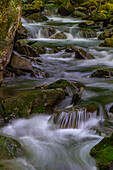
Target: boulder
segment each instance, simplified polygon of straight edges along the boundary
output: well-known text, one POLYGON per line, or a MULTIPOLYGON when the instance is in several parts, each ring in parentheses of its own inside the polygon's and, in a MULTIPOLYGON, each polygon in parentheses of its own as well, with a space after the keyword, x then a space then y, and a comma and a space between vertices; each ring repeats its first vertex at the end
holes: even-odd
POLYGON ((99 46, 102 47, 112 47, 113 49, 113 36, 110 38, 106 38, 103 44, 102 42, 99 46))
POLYGON ((109 29, 108 29, 101 33, 98 37, 98 39, 106 40, 104 39, 108 38, 111 38, 113 35, 113 28, 109 29))
POLYGON ((79 24, 79 27, 83 27, 81 28, 85 27, 89 27, 90 25, 90 27, 94 25, 94 21, 90 20, 88 21, 86 21, 79 24))
POLYGON ((34 20, 36 22, 40 22, 47 21, 49 19, 41 13, 40 12, 38 13, 34 13, 28 16, 27 18, 30 19, 34 20))
POLYGON ((105 137, 96 145, 92 148, 90 152, 91 156, 95 158, 96 160, 97 167, 101 170, 112 170, 113 168, 113 134, 109 137, 105 137))
POLYGON ((62 88, 65 92, 67 96, 72 96, 72 99, 71 104, 76 105, 78 102, 79 104, 79 102, 81 98, 82 93, 85 87, 82 83, 77 82, 73 82, 62 79, 59 80, 51 84, 46 87, 47 89, 62 88))
POLYGON ((7 122, 12 119, 19 118, 25 118, 29 117, 32 113, 43 113, 52 114, 55 108, 65 97, 65 92, 60 88, 58 88, 54 89, 48 89, 38 90, 34 90, 23 92, 24 93, 17 96, 11 97, 2 101, 4 102, 2 103, 4 110, 4 114, 1 115, 3 118, 5 122, 7 122))
POLYGON ((113 76, 113 70, 101 69, 97 69, 99 70, 94 71, 91 75, 90 77, 94 77, 103 78, 111 78, 109 77, 113 76))
POLYGON ((34 47, 28 44, 27 43, 25 40, 20 40, 22 41, 17 41, 15 45, 14 50, 20 53, 20 54, 32 57, 39 57, 39 54, 37 48, 34 47))
POLYGON ((27 58, 26 60, 26 58, 19 55, 13 54, 10 62, 10 66, 13 68, 20 69, 21 70, 30 71, 30 73, 33 69, 32 66, 28 60, 27 58))
POLYGON ((59 10, 58 8, 58 13, 62 16, 69 16, 71 13, 72 15, 72 13, 74 9, 70 3, 70 6, 66 7, 67 6, 60 6, 59 10))
MULTIPOLYGON (((9 137, 5 137, 1 135, 0 136, 0 152, 1 152, 0 156, 0 160, 14 159, 18 157, 22 156, 23 152, 23 150, 19 142, 16 141, 16 140, 9 137)), ((0 168, 2 165, 2 163, 0 163, 0 168)))
POLYGON ((78 10, 75 10, 72 14, 73 17, 79 17, 83 19, 87 19, 88 17, 85 13, 78 10))
POLYGON ((92 55, 81 48, 79 48, 75 53, 75 58, 80 59, 94 59, 93 55, 92 55))
POLYGON ((43 87, 43 88, 38 87, 38 88, 31 90, 23 92, 22 93, 22 94, 5 99, 2 102, 2 111, 1 115, 5 122, 7 122, 12 119, 19 118, 24 118, 28 117, 33 113, 38 113, 36 114, 43 113, 52 114, 60 102, 67 96, 72 96, 70 97, 76 96, 73 101, 73 104, 77 104, 79 101, 81 97, 82 92, 85 86, 83 84, 76 82, 72 82, 65 80, 61 79, 57 81, 46 86, 45 84, 43 87))
POLYGON ((52 39, 67 39, 67 35, 66 37, 65 33, 61 32, 57 32, 59 33, 56 33, 49 38, 52 39))

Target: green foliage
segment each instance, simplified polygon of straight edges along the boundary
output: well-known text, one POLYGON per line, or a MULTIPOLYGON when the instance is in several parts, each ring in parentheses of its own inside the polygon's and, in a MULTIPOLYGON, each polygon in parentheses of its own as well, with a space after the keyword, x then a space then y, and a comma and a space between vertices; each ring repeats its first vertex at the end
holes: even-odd
POLYGON ((103 170, 108 168, 113 161, 113 133, 110 137, 106 137, 100 142, 95 146, 93 147, 95 148, 92 148, 91 152, 90 152, 92 156, 96 159, 98 167, 102 167, 100 168, 103 169, 103 170))

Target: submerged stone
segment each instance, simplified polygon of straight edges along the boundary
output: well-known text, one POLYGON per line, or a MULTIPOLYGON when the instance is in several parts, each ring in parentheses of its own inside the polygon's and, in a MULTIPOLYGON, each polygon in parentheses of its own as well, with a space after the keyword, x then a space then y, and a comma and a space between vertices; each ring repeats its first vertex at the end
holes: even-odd
POLYGON ((104 137, 97 145, 92 148, 90 152, 91 156, 92 156, 96 159, 96 163, 100 170, 112 170, 113 168, 113 134, 109 137, 104 137))

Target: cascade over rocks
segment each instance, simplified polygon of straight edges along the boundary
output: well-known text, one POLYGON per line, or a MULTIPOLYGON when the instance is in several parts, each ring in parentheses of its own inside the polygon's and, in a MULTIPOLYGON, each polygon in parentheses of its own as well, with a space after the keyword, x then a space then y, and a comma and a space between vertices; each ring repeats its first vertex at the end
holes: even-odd
POLYGON ((57 129, 58 128, 62 129, 71 128, 79 128, 83 125, 89 120, 92 118, 97 118, 95 117, 99 116, 99 107, 96 105, 90 105, 92 106, 80 107, 73 107, 66 109, 62 110, 58 110, 55 112, 54 113, 51 117, 49 121, 55 125, 57 129))
POLYGON ((43 86, 43 89, 42 86, 38 87, 34 90, 23 92, 24 93, 4 100, 3 100, 2 104, 3 110, 2 116, 5 122, 15 118, 24 118, 28 117, 33 113, 47 113, 52 114, 54 111, 57 105, 67 96, 74 96, 73 103, 73 104, 77 104, 80 100, 82 93, 83 90, 85 86, 83 84, 75 82, 70 82, 66 80, 61 79, 49 85, 43 86))

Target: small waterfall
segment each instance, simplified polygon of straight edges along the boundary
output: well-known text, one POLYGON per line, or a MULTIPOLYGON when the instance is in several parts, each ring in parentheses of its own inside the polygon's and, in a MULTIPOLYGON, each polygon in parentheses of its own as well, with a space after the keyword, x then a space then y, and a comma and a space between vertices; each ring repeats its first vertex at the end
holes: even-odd
POLYGON ((67 39, 74 39, 73 35, 69 33, 65 33, 65 34, 67 37, 67 39))
POLYGON ((45 28, 39 28, 37 35, 38 40, 40 38, 49 38, 50 36, 49 29, 45 28))
POLYGON ((71 28, 70 26, 69 33, 73 36, 71 37, 76 38, 77 33, 79 32, 79 27, 78 29, 77 25, 74 24, 71 28))
POLYGON ((92 112, 88 112, 86 108, 78 109, 72 108, 71 110, 69 109, 60 113, 57 113, 53 115, 50 119, 50 122, 54 122, 52 123, 56 124, 57 128, 63 129, 68 128, 76 128, 81 129, 79 128, 84 128, 86 123, 90 120, 95 119, 98 117, 98 111, 94 111, 92 114, 92 112))

